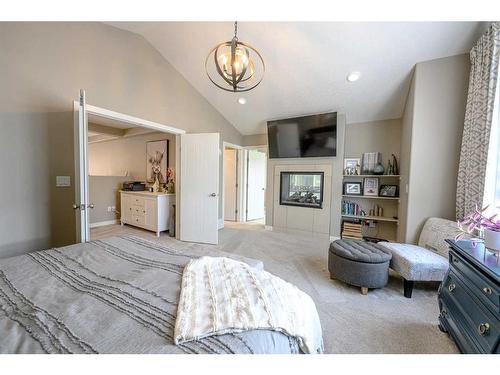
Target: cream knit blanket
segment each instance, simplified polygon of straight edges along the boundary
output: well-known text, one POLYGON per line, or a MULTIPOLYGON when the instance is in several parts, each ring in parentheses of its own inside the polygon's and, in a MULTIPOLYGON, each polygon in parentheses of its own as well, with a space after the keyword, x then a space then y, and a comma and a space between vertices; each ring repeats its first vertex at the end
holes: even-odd
POLYGON ((322 332, 316 306, 310 297, 293 285, 265 271, 256 269, 244 263, 222 257, 202 257, 190 261, 184 269, 174 335, 176 345, 214 335, 258 329, 266 329, 279 331, 296 338, 302 351, 306 353, 321 353, 323 349, 322 332))

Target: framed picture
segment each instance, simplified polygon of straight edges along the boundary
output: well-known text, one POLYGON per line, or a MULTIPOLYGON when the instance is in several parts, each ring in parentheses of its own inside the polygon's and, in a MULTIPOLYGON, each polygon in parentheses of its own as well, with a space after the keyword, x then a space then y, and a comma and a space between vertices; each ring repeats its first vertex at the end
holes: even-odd
POLYGON ((344 161, 344 174, 347 175, 359 175, 361 159, 359 158, 345 158, 344 161))
POLYGON ((397 197, 398 195, 398 186, 396 185, 381 185, 379 194, 380 196, 389 197, 397 197))
POLYGON ((362 183, 360 182, 344 182, 344 195, 362 195, 362 183))
POLYGON ((364 180, 363 187, 364 187, 363 191, 364 195, 369 196, 378 196, 379 190, 379 179, 377 178, 364 178, 364 180))
POLYGON ((153 141, 147 142, 146 146, 147 182, 154 183, 158 179, 159 183, 162 184, 167 182, 167 178, 168 156, 168 140, 160 140, 158 141, 153 141))

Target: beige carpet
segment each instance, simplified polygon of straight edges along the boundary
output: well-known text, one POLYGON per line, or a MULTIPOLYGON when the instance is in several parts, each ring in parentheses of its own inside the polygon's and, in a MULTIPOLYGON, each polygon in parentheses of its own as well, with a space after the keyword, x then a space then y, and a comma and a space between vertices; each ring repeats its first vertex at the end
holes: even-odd
MULTIPOLYGON (((326 353, 457 353, 456 347, 446 334, 441 333, 437 327, 438 308, 436 283, 416 283, 411 300, 404 297, 402 291, 403 286, 402 279, 392 273, 388 284, 384 289, 372 290, 365 296, 360 293, 359 289, 330 279, 327 267, 328 240, 324 238, 313 238, 309 236, 267 231, 261 223, 245 224, 226 223, 224 229, 219 232, 220 243, 217 247, 224 251, 263 260, 266 270, 294 284, 307 293, 314 299, 319 313, 323 330, 326 353)), ((133 234, 141 236, 179 248, 187 247, 198 250, 202 253, 207 246, 213 246, 179 242, 163 234, 158 240, 153 233, 127 226, 112 225, 91 230, 93 239, 112 235, 133 234)))

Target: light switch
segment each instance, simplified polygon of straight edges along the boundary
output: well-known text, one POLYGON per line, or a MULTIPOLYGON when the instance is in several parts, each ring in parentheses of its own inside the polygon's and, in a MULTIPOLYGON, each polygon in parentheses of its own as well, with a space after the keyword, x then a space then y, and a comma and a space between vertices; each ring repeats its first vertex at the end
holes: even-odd
POLYGON ((71 186, 70 177, 71 176, 56 176, 56 186, 59 187, 67 187, 71 186))

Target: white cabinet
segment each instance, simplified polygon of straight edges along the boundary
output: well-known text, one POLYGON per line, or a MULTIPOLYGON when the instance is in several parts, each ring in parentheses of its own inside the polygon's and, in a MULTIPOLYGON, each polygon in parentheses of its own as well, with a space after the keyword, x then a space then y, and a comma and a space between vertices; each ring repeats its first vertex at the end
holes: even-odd
POLYGON ((139 227, 156 232, 158 238, 161 231, 168 230, 169 226, 170 214, 172 206, 175 202, 175 195, 164 193, 154 193, 143 191, 133 192, 135 191, 121 191, 121 224, 127 224, 139 227))

